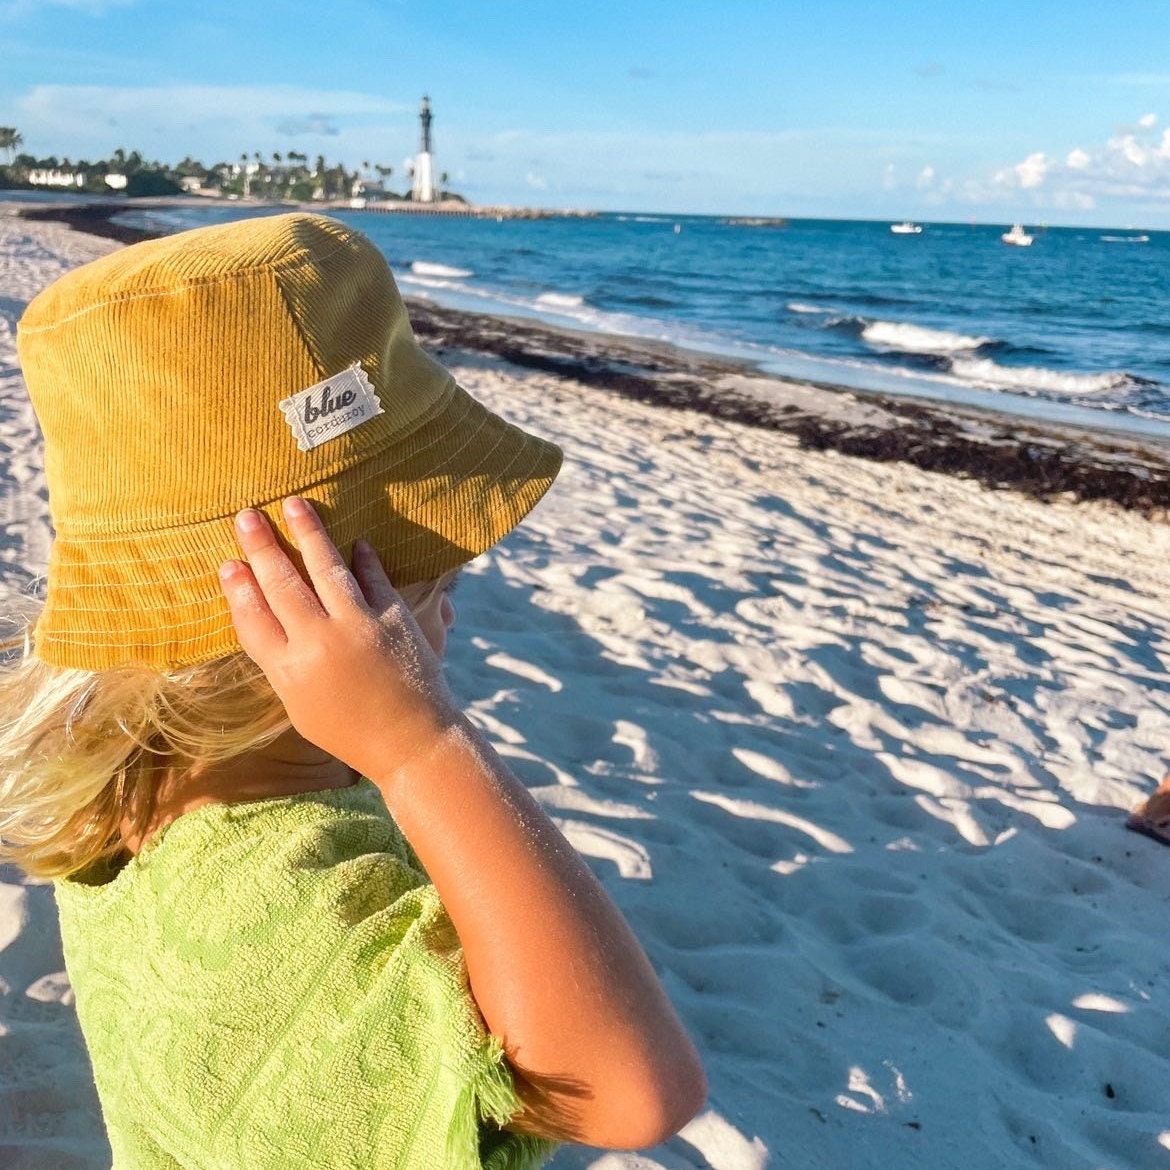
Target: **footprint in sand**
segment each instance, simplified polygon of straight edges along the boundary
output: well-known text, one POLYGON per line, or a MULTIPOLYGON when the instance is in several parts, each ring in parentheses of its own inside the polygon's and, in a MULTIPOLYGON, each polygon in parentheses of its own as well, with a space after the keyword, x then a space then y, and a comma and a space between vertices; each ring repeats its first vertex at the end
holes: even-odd
POLYGON ((621 719, 615 721, 611 742, 630 751, 634 765, 640 772, 655 773, 658 767, 658 757, 650 745, 646 731, 641 726, 621 719))
POLYGON ((578 852, 587 857, 612 863, 617 870, 620 877, 627 880, 650 881, 654 877, 649 851, 637 841, 611 830, 587 823, 554 817, 554 822, 568 841, 578 852))
POLYGON ((554 693, 561 691, 563 685, 560 679, 555 678, 534 664, 517 659, 501 651, 496 651, 484 660, 487 666, 505 671, 527 680, 544 686, 554 693))
POLYGON ((758 857, 774 860, 791 855, 794 840, 803 848, 811 843, 829 853, 852 853, 853 847, 845 839, 808 819, 761 803, 728 797, 724 794, 694 790, 690 794, 700 805, 696 811, 698 818, 711 826, 733 845, 758 857))
POLYGON ((1165 1083, 1158 1070, 1164 1067, 1164 1049, 1153 1050, 1144 1042, 1132 1043, 1113 1025, 1115 1017, 1057 1010, 1056 994, 1029 1002, 1010 1001, 985 1032, 987 1050, 1020 1085, 1060 1098, 1072 1095, 1098 1101, 1103 1111, 1113 1114, 1165 1115, 1165 1083))
POLYGON ((820 787, 819 783, 795 776, 777 759, 749 749, 736 747, 732 749, 731 755, 743 766, 763 779, 775 782, 789 788, 802 789, 816 789, 820 787))
POLYGON ((933 949, 917 939, 900 939, 896 942, 881 942, 858 946, 850 952, 850 968, 854 976, 895 1003, 918 1008, 931 1004, 939 993, 939 986, 936 974, 936 955, 933 949))

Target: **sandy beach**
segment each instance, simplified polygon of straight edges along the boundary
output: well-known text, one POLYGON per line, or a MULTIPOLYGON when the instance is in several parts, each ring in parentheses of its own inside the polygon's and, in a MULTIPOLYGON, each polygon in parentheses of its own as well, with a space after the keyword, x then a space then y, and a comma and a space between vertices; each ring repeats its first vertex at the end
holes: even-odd
MULTIPOLYGON (((602 879, 638 934, 705 1058, 712 1092, 704 1110, 676 1139, 638 1155, 565 1148, 556 1170, 762 1170, 765 1166, 811 1170, 1137 1170, 1170 1166, 1170 960, 1162 931, 1170 892, 1170 849, 1123 830, 1124 815, 1162 777, 1170 744, 1165 453, 1154 446, 887 402, 796 386, 764 399, 740 369, 679 368, 677 355, 597 353, 572 336, 521 341, 461 315, 419 308, 418 331, 471 392, 508 418, 564 445, 567 465, 555 489, 516 533, 470 566, 457 597, 460 619, 448 658, 455 693, 602 879)), ((110 1158, 63 967, 50 886, 0 869, 0 1164, 9 1170, 105 1170, 110 1158)), ((9 596, 44 574, 50 539, 38 433, 15 360, 14 324, 34 292, 68 268, 121 245, 55 224, 0 216, 0 576, 9 596)))

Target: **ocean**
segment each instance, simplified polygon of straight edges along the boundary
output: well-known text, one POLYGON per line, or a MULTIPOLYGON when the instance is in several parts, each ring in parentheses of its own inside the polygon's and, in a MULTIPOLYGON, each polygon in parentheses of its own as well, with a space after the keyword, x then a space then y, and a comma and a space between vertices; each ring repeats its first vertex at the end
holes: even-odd
MULTIPOLYGON (((456 308, 532 318, 575 328, 650 338, 755 362, 767 372, 839 385, 1007 407, 1042 417, 1088 417, 1111 429, 1163 432, 1170 421, 1170 233, 1128 229, 1032 228, 1034 243, 1022 249, 1001 243, 1006 224, 926 224, 918 235, 895 235, 887 222, 794 220, 780 226, 713 217, 607 213, 591 218, 512 220, 445 218, 330 210, 370 235, 387 257, 404 292, 456 308)), ((237 208, 218 207, 133 213, 133 222, 174 230, 241 214, 237 208)))

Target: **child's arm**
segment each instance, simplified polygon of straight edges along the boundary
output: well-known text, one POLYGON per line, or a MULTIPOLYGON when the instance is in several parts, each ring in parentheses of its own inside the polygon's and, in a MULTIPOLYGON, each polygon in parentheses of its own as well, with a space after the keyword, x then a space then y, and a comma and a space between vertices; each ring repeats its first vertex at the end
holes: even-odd
POLYGON ((373 780, 431 878, 459 934, 475 999, 490 1031, 502 1039, 524 1108, 511 1127, 599 1146, 629 1149, 653 1144, 675 1133, 701 1106, 707 1089, 700 1061, 629 926, 588 868, 455 704, 442 679, 439 663, 372 552, 355 553, 355 580, 311 508, 298 515, 286 505, 285 515, 312 581, 306 585, 264 521, 238 536, 251 565, 220 574, 241 644, 264 671, 299 734, 373 780))

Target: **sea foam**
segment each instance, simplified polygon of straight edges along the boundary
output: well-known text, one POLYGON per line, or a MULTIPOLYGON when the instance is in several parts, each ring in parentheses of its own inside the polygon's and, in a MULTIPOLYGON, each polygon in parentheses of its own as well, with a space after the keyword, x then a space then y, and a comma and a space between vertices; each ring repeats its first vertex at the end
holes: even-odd
POLYGON ((999 389, 1080 395, 1102 394, 1129 386, 1132 380, 1124 373, 1109 372, 1098 374, 1067 373, 1040 367, 1007 367, 990 360, 977 358, 970 359, 956 358, 951 365, 951 374, 974 385, 999 389))
POLYGON ((415 261, 410 264, 411 272, 418 276, 445 278, 466 278, 474 275, 473 271, 431 262, 415 261))
POLYGON ((975 350, 990 343, 992 339, 984 336, 972 336, 944 330, 938 330, 910 324, 877 320, 866 324, 861 331, 861 337, 867 343, 877 348, 914 354, 945 355, 975 350))
POLYGON ((554 309, 576 308, 584 305, 584 298, 578 295, 546 292, 537 296, 534 303, 538 306, 542 306, 554 309))

